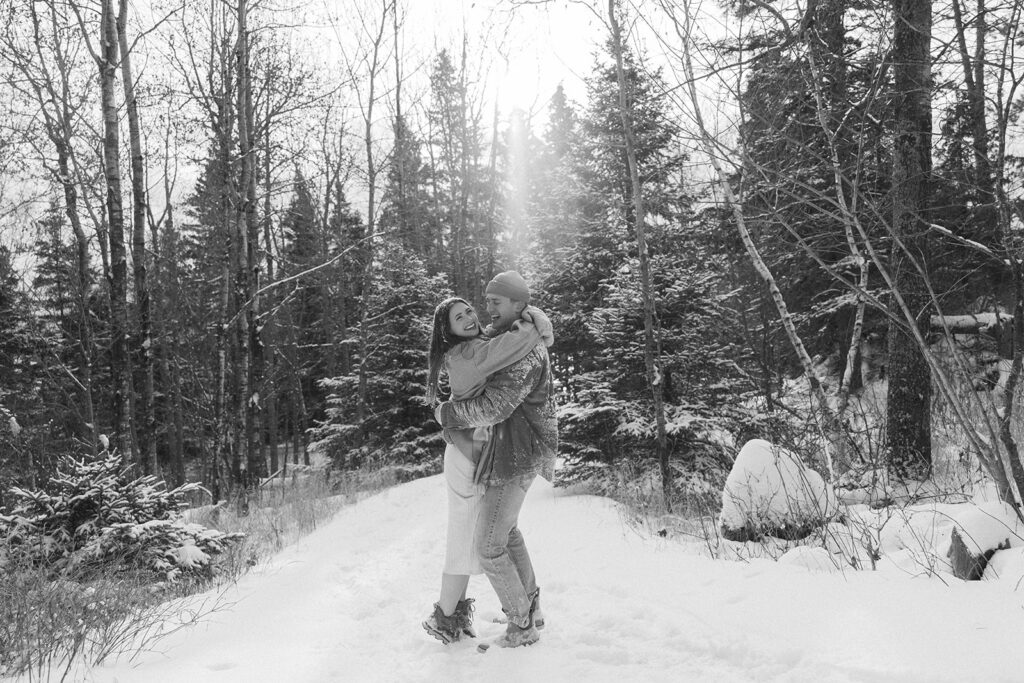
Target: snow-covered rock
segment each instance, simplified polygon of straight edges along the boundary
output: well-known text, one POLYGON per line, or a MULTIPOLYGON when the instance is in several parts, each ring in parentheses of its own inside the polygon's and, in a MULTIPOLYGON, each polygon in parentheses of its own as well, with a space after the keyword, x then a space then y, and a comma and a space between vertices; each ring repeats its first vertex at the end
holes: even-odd
POLYGON ((982 578, 989 560, 999 551, 1024 544, 1024 525, 1009 504, 999 501, 975 505, 961 505, 954 515, 952 532, 946 555, 950 560, 954 575, 965 580, 978 580, 982 578))
POLYGON ((984 569, 982 580, 987 581, 1003 581, 1016 588, 1024 585, 1024 547, 1010 547, 1012 548, 997 551, 992 556, 984 569))
POLYGON ((723 506, 719 521, 722 534, 726 539, 740 541, 757 539, 765 535, 787 538, 802 538, 815 528, 837 517, 840 507, 836 495, 818 474, 805 466, 796 455, 765 440, 755 439, 744 444, 737 456, 723 491, 723 506))
POLYGON ((1024 545, 1024 525, 1011 506, 1003 501, 991 501, 986 503, 957 505, 953 515, 953 522, 961 531, 968 548, 975 552, 993 549, 1001 542, 1009 541, 1010 545, 1016 547, 1024 545))
MULTIPOLYGON (((871 511, 876 520, 871 523, 869 514, 863 514, 868 526, 875 526, 878 530, 878 548, 883 557, 911 559, 917 570, 927 574, 946 573, 968 580, 980 579, 988 559, 997 549, 1024 545, 1024 528, 1011 507, 1003 503, 990 501, 982 504, 964 503, 927 503, 900 508, 892 507, 871 511)), ((854 517, 854 508, 849 508, 847 517, 854 517)))

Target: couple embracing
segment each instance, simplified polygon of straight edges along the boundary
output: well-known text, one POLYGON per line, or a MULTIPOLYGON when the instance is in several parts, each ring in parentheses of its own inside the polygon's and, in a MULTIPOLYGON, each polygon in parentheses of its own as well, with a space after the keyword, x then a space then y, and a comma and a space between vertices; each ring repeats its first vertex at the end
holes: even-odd
POLYGON ((463 299, 449 298, 435 308, 429 354, 427 395, 445 435, 444 473, 448 491, 447 542, 440 597, 423 628, 445 644, 476 634, 472 626, 473 600, 465 597, 470 574, 486 573, 507 617, 507 631, 494 642, 501 647, 515 647, 536 642, 544 622, 539 605, 539 587, 522 533, 518 528, 518 516, 529 488, 537 475, 552 480, 557 446, 557 429, 552 373, 547 348, 553 341, 551 322, 538 308, 529 305, 530 293, 526 282, 515 270, 497 274, 486 287, 486 309, 491 322, 484 330, 473 307, 463 299), (446 375, 450 398, 439 403, 439 385, 446 375))

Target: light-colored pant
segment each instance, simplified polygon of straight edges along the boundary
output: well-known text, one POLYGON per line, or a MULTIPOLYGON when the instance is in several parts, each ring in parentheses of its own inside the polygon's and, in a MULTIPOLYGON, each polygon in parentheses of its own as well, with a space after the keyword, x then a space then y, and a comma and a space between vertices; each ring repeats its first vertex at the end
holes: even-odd
POLYGON ((476 546, 483 569, 496 593, 504 611, 512 622, 520 626, 528 625, 532 595, 537 591, 536 578, 523 536, 517 526, 519 514, 527 492, 536 475, 531 474, 520 476, 504 483, 487 486, 484 493, 476 533, 476 546))
POLYGON ((475 464, 454 445, 448 443, 444 456, 444 470, 448 502, 448 517, 444 573, 455 575, 478 574, 482 573, 482 569, 475 546, 475 532, 478 521, 484 487, 474 482, 475 464))

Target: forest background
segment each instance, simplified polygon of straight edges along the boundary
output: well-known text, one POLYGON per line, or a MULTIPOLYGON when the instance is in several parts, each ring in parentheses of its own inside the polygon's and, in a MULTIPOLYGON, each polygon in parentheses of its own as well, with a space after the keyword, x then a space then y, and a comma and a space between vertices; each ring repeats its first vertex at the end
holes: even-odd
POLYGON ((298 8, 285 1, 4 0, 0 50, 0 410, 0 492, 45 484, 62 455, 93 456, 114 448, 142 472, 171 483, 201 482, 218 501, 324 453, 336 470, 392 469, 400 480, 439 471, 442 441, 423 397, 429 324, 435 303, 454 293, 478 304, 488 279, 506 268, 522 271, 554 325, 563 482, 602 478, 613 489, 647 488, 667 507, 714 501, 738 444, 757 436, 790 446, 830 478, 870 469, 903 479, 927 479, 941 460, 968 464, 1017 504, 1023 480, 1014 408, 1024 335, 1021 255, 1022 170, 1012 148, 1022 112, 1019 3, 949 0, 770 2, 494 2, 485 30, 463 29, 423 47, 412 4, 386 0, 298 8), (493 76, 517 57, 516 22, 540 12, 572 12, 591 38, 590 70, 512 109, 493 76), (866 382, 880 387, 879 415, 852 414, 866 382))

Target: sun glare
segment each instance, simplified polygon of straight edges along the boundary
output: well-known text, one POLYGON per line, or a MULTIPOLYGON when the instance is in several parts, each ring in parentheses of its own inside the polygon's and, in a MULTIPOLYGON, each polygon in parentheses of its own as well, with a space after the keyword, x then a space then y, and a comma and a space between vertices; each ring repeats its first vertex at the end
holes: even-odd
MULTIPOLYGON (((558 82, 551 85, 543 75, 541 65, 535 61, 523 59, 509 63, 505 72, 497 77, 496 92, 501 107, 506 113, 517 108, 531 113, 544 106, 558 82)), ((546 70, 549 76, 552 71, 546 70)))

